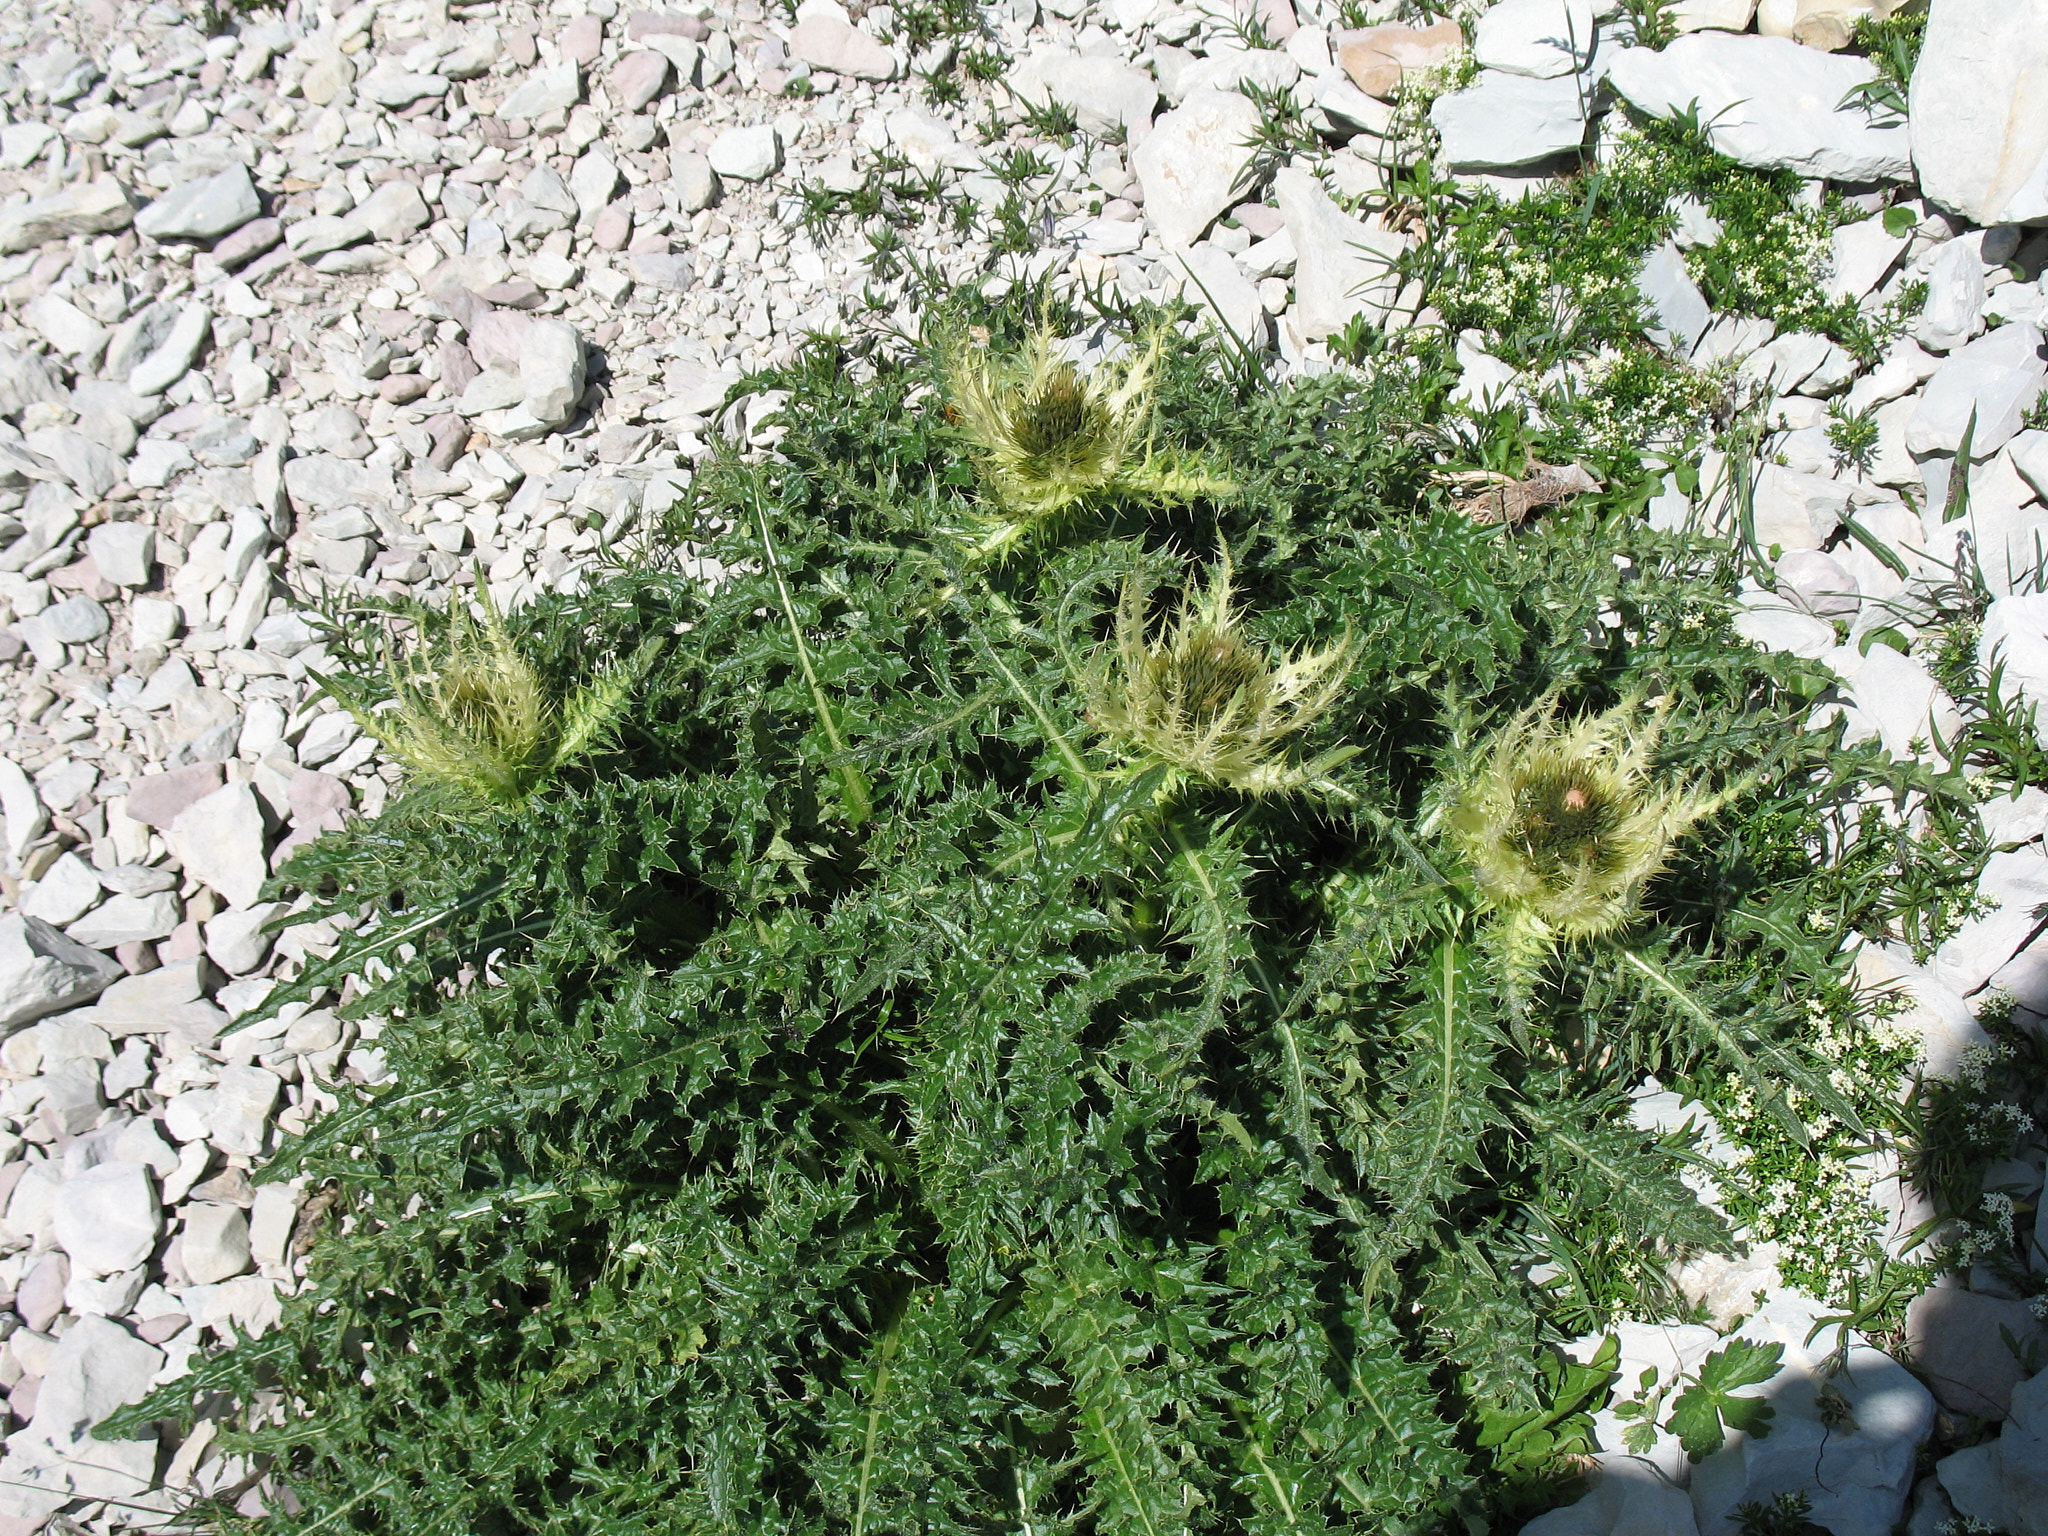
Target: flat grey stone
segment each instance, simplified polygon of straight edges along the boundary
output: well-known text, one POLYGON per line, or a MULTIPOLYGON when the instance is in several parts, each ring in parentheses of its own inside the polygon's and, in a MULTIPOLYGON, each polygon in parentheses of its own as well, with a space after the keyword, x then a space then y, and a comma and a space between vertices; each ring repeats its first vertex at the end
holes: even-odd
POLYGON ((1808 177, 1855 183, 1908 180, 1913 170, 1907 130, 1901 121, 1881 121, 1859 107, 1841 105, 1851 92, 1877 78, 1876 66, 1855 55, 1824 53, 1784 38, 1699 31, 1679 38, 1662 51, 1631 47, 1615 53, 1607 73, 1608 85, 1642 113, 1667 119, 1696 108, 1713 148, 1742 164, 1761 169, 1790 169, 1808 177))
POLYGON ((110 621, 104 606, 83 594, 77 594, 44 610, 40 616, 46 628, 53 637, 67 644, 82 644, 101 638, 109 631, 110 621))
POLYGON ((501 120, 532 119, 551 111, 564 111, 580 102, 582 94, 579 69, 572 60, 531 70, 523 82, 498 103, 496 114, 501 120))
POLYGON ((1504 0, 1478 18, 1472 33, 1472 56, 1482 67, 1534 78, 1550 78, 1572 75, 1588 67, 1598 38, 1591 0, 1504 0))
POLYGON ((171 189, 135 215, 134 223, 138 231, 156 240, 186 239, 211 240, 229 233, 256 218, 262 212, 260 200, 246 168, 237 164, 215 175, 193 178, 171 189))
POLYGON ((131 224, 133 209, 119 183, 110 176, 0 209, 0 254, 11 254, 67 237, 117 231, 131 224))
POLYGON ((1689 355, 1712 319, 1710 308, 1686 267, 1682 253, 1674 243, 1666 242, 1647 255, 1638 271, 1636 283, 1654 323, 1648 329, 1652 340, 1681 355, 1689 355))
POLYGON ((66 928, 68 936, 95 949, 110 950, 122 943, 154 941, 171 935, 181 920, 181 909, 173 892, 161 891, 145 895, 114 895, 66 928))
POLYGON ((1586 98, 1576 77, 1540 79, 1488 70, 1469 88, 1439 97, 1432 105, 1429 116, 1441 135, 1443 156, 1453 171, 1470 172, 1511 169, 1534 164, 1581 147, 1586 135, 1586 98))
POLYGON ((67 852, 59 857, 23 896, 19 907, 22 912, 58 927, 71 923, 98 904, 105 894, 89 865, 73 853, 67 852))
POLYGON ((110 522, 94 527, 87 536, 87 547, 102 578, 114 585, 131 589, 147 586, 152 578, 155 562, 155 530, 143 524, 132 522, 110 522))
POLYGON ((159 395, 181 378, 196 359, 210 332, 211 316, 205 304, 195 301, 183 305, 158 345, 132 367, 128 377, 129 387, 139 395, 159 395))
POLYGON ((361 93, 377 104, 391 110, 401 109, 421 100, 445 96, 449 87, 449 79, 437 74, 399 73, 372 76, 361 83, 361 93))
POLYGON ((49 924, 33 917, 14 914, 0 916, 0 1029, 11 1029, 53 1013, 88 1004, 124 973, 117 962, 66 937, 49 924))

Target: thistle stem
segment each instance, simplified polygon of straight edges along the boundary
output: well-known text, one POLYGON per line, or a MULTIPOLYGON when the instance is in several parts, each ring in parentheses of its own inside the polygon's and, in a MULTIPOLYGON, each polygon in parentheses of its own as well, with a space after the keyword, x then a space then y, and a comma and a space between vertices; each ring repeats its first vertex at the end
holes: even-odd
POLYGON ((855 826, 863 825, 873 814, 867 783, 858 768, 846 758, 846 747, 838 729, 836 719, 818 677, 794 609, 792 596, 777 557, 756 486, 752 499, 753 510, 768 568, 773 575, 795 652, 821 724, 838 763, 833 771, 840 782, 848 817, 855 826))

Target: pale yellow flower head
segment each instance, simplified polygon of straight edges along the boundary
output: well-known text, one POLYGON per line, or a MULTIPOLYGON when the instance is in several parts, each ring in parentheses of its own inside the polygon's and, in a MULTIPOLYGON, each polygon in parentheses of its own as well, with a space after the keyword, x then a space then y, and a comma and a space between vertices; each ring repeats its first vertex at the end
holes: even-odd
POLYGON ((1156 451, 1151 436, 1162 340, 1158 335, 1085 374, 1061 354, 1055 334, 1041 326, 1016 353, 1003 354, 964 338, 945 348, 946 392, 951 414, 977 463, 988 500, 973 542, 976 553, 1001 559, 1051 520, 1092 499, 1122 494, 1160 503, 1228 493, 1235 487, 1196 457, 1156 451))
POLYGON ((1162 763, 1178 774, 1251 795, 1283 793, 1309 784, 1355 750, 1342 748, 1305 765, 1290 760, 1286 744, 1320 718, 1343 688, 1352 653, 1350 642, 1273 662, 1248 640, 1231 602, 1231 572, 1227 558, 1218 561, 1205 590, 1190 584, 1175 619, 1155 637, 1146 622, 1153 588, 1146 576, 1134 574, 1124 583, 1117 612, 1115 642, 1099 653, 1087 679, 1090 721, 1133 759, 1162 763))
POLYGON ((420 645, 402 658, 393 647, 386 662, 393 703, 385 709, 353 709, 359 723, 412 772, 474 798, 507 804, 522 800, 553 772, 590 748, 616 718, 657 642, 643 646, 639 656, 582 689, 560 710, 549 698, 538 674, 514 644, 496 607, 479 582, 480 621, 458 606, 437 646, 420 645))
POLYGON ((1530 970, 1561 943, 1598 937, 1621 928, 1637 914, 1643 885, 1664 867, 1678 838, 1719 809, 1736 790, 1710 791, 1692 783, 1659 785, 1650 766, 1671 703, 1668 698, 1650 709, 1632 698, 1605 712, 1561 721, 1555 696, 1524 709, 1497 733, 1474 770, 1457 786, 1447 820, 1448 835, 1505 927, 1501 936, 1516 969, 1530 970))

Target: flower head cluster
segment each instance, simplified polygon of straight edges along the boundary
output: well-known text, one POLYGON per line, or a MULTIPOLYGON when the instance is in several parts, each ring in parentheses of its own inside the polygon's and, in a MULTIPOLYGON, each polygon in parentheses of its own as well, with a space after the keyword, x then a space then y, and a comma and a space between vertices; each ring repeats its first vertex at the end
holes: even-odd
POLYGON ((1155 636, 1147 623, 1153 588, 1145 576, 1134 574, 1124 584, 1117 612, 1115 643, 1100 653, 1087 680, 1090 719, 1132 757, 1161 763, 1182 775, 1255 796, 1299 789, 1351 753, 1343 748, 1305 765, 1289 760, 1285 743, 1314 723, 1329 708, 1344 684, 1352 653, 1350 642, 1274 662, 1247 640, 1231 600, 1231 573, 1227 558, 1219 561, 1205 590, 1190 585, 1172 624, 1155 636))
POLYGON ((1499 731, 1474 771, 1457 787, 1447 823, 1449 835, 1500 919, 1512 973, 1530 969, 1559 943, 1597 937, 1619 929, 1636 915, 1642 886, 1666 864, 1675 841, 1729 798, 1690 784, 1658 785, 1650 768, 1668 704, 1647 712, 1633 699, 1601 714, 1561 721, 1554 696, 1524 710, 1499 731))
POLYGON ((1124 493, 1155 502, 1185 501, 1198 496, 1227 494, 1236 488, 1196 457, 1158 450, 1152 439, 1152 421, 1163 341, 1159 335, 1085 374, 1063 355, 1051 330, 1042 328, 1015 354, 1002 355, 964 341, 947 348, 947 396, 951 414, 977 460, 990 503, 976 551, 1001 557, 1048 522, 1089 499, 1124 493))
POLYGON ((469 797, 506 804, 519 803, 554 772, 590 748, 615 720, 656 642, 651 642, 631 664, 616 668, 581 690, 560 710, 551 702, 537 672, 515 646, 501 615, 479 583, 481 620, 456 605, 438 646, 423 645, 401 658, 394 647, 386 657, 391 703, 381 709, 350 705, 360 724, 412 771, 469 797))

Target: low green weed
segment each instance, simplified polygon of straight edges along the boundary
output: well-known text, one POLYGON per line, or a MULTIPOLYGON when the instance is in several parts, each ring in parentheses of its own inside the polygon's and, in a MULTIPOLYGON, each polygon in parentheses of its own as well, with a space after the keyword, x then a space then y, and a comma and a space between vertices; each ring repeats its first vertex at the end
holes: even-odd
MULTIPOLYGON (((248 1405, 225 1444, 264 1459, 297 1502, 270 1529, 370 1533, 1170 1533, 1483 1529, 1568 1493, 1610 1370, 1564 1366, 1555 1346, 1625 1316, 1669 1314, 1668 1260, 1727 1238, 1683 1182, 1691 1140, 1632 1129, 1628 1094, 1648 1073, 1697 1096, 1749 1095, 1753 1144, 1806 1160, 1889 1125, 1889 1096, 1828 1054, 1848 930, 1894 935, 1929 922, 1927 888, 1969 882, 1967 844, 1829 836, 1845 808, 1888 793, 1948 806, 1950 781, 1799 728, 1824 682, 1810 664, 1751 650, 1726 628, 1727 551, 1644 529, 1628 484, 1510 531, 1473 525, 1437 484, 1449 373, 1437 341, 1389 344, 1368 365, 1278 386, 1140 313, 1122 342, 1157 334, 1155 440, 1197 449, 1230 483, 1164 503, 1107 487, 995 564, 961 542, 1000 490, 963 443, 942 357, 821 342, 751 386, 789 391, 773 457, 725 453, 669 515, 655 559, 521 611, 507 639, 551 698, 644 655, 629 709, 516 804, 403 790, 380 817, 303 850, 280 880, 358 921, 342 948, 272 999, 333 998, 380 1020, 394 1083, 358 1092, 262 1171, 330 1191, 336 1218, 278 1329, 200 1364, 129 1417, 188 1418, 202 1402, 248 1405), (1499 942, 1513 882, 1469 853, 1453 811, 1544 825, 1547 879, 1592 869, 1603 832, 1657 785, 1703 785, 1724 802, 1636 829, 1657 844, 1603 920, 1534 951, 1499 942), (1548 800, 1492 806, 1461 789, 1534 751, 1511 724, 1536 708, 1576 722, 1652 698, 1661 722, 1634 773, 1593 781, 1593 747, 1562 731, 1548 800), (709 590, 681 573, 691 548, 728 573, 709 590)), ((1704 1452, 1761 1362, 1732 1360, 1659 1408, 1659 1425, 1704 1452)), ((1081 330, 1050 298, 1004 310, 967 298, 932 323, 1018 350, 1040 322, 1081 330)), ((386 622, 364 614, 333 636, 344 677, 381 675, 386 622)))

